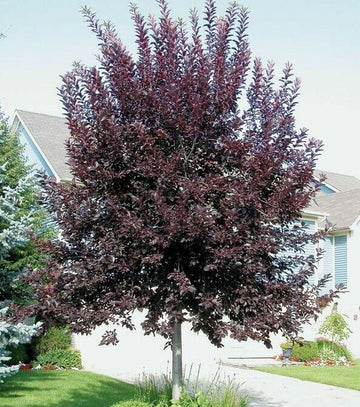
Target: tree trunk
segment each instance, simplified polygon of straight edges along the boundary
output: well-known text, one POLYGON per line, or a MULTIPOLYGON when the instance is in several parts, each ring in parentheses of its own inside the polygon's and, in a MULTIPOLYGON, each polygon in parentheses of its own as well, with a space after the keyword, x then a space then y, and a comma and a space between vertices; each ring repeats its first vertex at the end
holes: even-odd
POLYGON ((174 331, 172 339, 172 400, 179 400, 181 395, 182 379, 182 352, 181 329, 181 323, 177 322, 174 325, 174 331))

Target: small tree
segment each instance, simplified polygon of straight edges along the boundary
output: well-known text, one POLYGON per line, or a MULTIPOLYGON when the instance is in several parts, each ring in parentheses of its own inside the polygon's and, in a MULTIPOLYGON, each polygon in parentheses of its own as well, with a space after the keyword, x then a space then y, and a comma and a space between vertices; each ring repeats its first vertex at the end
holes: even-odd
POLYGON ((337 310, 333 310, 325 319, 319 329, 319 333, 326 336, 333 342, 340 344, 345 340, 349 338, 349 337, 352 332, 343 316, 337 310))
MULTIPOLYGON (((53 181, 46 184, 47 204, 61 228, 61 239, 45 248, 49 258, 45 268, 33 273, 39 301, 34 309, 49 319, 61 314, 76 332, 87 333, 105 322, 121 323, 124 327, 133 328, 131 317, 134 309, 147 310, 142 326, 146 334, 158 333, 171 341, 173 352, 173 397, 179 399, 181 382, 181 323, 188 320, 195 332, 203 331, 214 345, 221 346, 222 339, 228 335, 240 341, 250 338, 270 346, 270 333, 296 335, 304 324, 321 311, 316 302, 320 286, 311 286, 308 281, 316 266, 316 256, 304 256, 304 245, 317 242, 321 234, 309 234, 304 224, 297 221, 315 193, 318 183, 313 174, 316 159, 321 150, 321 142, 307 138, 307 130, 295 128, 294 110, 299 90, 299 80, 294 78, 291 65, 286 65, 277 90, 274 84, 274 66, 270 62, 264 68, 259 58, 254 60, 251 80, 246 87, 250 61, 250 52, 246 32, 248 12, 234 3, 230 4, 224 17, 218 18, 214 1, 206 1, 203 33, 196 10, 190 13, 191 35, 182 21, 172 20, 165 0, 159 0, 160 20, 150 17, 148 23, 133 4, 131 12, 137 35, 138 57, 135 61, 124 47, 110 23, 100 24, 88 7, 83 9, 84 16, 100 41, 99 69, 76 64, 72 72, 65 74, 60 92, 71 134, 67 147, 74 180, 73 185, 62 185, 53 181), (247 106, 238 103, 245 92, 247 106)), ((108 331, 102 343, 117 343, 116 331, 108 331)))

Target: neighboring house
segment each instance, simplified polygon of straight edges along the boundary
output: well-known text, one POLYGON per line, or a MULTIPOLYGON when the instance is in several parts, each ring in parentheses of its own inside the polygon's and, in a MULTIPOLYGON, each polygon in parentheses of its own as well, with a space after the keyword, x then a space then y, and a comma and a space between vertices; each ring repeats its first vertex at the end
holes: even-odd
MULTIPOLYGON (((303 218, 310 230, 315 231, 326 226, 331 227, 329 234, 321 244, 324 253, 314 277, 315 282, 326 274, 331 274, 331 278, 325 290, 333 289, 341 282, 349 291, 339 299, 338 310, 347 316, 350 327, 353 332, 347 344, 356 356, 360 356, 358 345, 360 341, 360 271, 358 267, 360 263, 360 180, 355 177, 328 172, 323 172, 327 177, 316 197, 307 209, 303 211, 303 218)), ((82 352, 85 365, 89 369, 125 378, 131 379, 136 372, 143 370, 148 371, 163 370, 170 359, 170 351, 163 352, 164 339, 144 337, 141 332, 121 332, 120 343, 115 352, 113 347, 98 347, 101 329, 89 337, 77 336, 75 342, 82 352), (153 354, 155 362, 152 366, 147 354, 153 354), (119 371, 119 360, 122 367, 119 371)), ((18 133, 23 144, 30 163, 58 181, 70 181, 72 177, 67 161, 64 143, 70 135, 64 118, 20 110, 16 110, 11 130, 18 133)), ((210 360, 225 360, 229 357, 256 355, 273 355, 280 352, 276 349, 268 351, 263 346, 250 341, 240 344, 231 340, 226 340, 224 348, 219 350, 213 347, 204 336, 195 334, 186 328, 184 336, 184 355, 185 361, 204 364, 210 360)), ((304 329, 304 338, 311 339, 316 337, 319 325, 328 311, 317 323, 304 329)), ((304 249, 310 254, 316 250, 312 245, 304 249)), ((274 343, 279 344, 282 338, 275 338, 274 343)))
POLYGON ((16 109, 11 128, 12 131, 18 133, 21 142, 25 148, 25 154, 28 158, 29 162, 38 170, 44 171, 48 176, 53 177, 58 181, 70 181, 72 178, 70 171, 70 167, 66 164, 66 155, 65 142, 69 137, 70 134, 65 122, 65 118, 19 110, 16 109))
POLYGON ((334 289, 335 285, 342 284, 351 290, 355 287, 360 288, 360 274, 355 271, 358 258, 356 251, 359 241, 357 242, 359 232, 360 212, 360 180, 355 177, 328 172, 325 172, 326 177, 326 181, 317 195, 307 210, 320 212, 326 215, 325 222, 319 222, 319 227, 329 226, 331 231, 329 235, 322 244, 325 251, 323 261, 323 273, 332 273, 332 279, 329 286, 334 289))
MULTIPOLYGON (((319 265, 316 277, 320 278, 326 274, 331 274, 331 279, 328 284, 327 288, 334 289, 336 285, 342 284, 348 291, 338 299, 338 310, 346 316, 352 333, 347 344, 355 355, 360 356, 359 344, 360 340, 360 244, 360 180, 353 176, 344 175, 330 172, 321 172, 327 176, 325 181, 316 197, 304 212, 304 218, 309 212, 323 214, 323 220, 319 216, 314 222, 314 228, 330 227, 330 233, 321 244, 324 253, 319 265)), ((313 334, 319 328, 319 323, 313 325, 313 334)))

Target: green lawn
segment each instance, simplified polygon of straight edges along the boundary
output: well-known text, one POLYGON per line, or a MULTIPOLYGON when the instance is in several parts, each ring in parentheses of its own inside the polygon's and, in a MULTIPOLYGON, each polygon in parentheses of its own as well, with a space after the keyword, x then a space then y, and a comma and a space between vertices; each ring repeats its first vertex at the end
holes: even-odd
POLYGON ((264 372, 297 378, 303 380, 317 382, 356 390, 360 391, 360 363, 358 362, 353 366, 348 367, 344 366, 323 367, 305 366, 285 366, 283 367, 277 366, 261 367, 256 369, 264 372))
POLYGON ((121 400, 127 400, 132 398, 134 394, 134 386, 105 376, 83 371, 20 371, 20 372, 6 379, 4 383, 0 385, 0 407, 108 407, 121 400))

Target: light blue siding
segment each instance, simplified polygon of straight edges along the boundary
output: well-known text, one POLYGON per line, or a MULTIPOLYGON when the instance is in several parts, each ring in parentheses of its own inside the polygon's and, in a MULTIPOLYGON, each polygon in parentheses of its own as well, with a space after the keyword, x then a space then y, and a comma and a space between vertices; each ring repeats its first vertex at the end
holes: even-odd
POLYGON ((347 279, 347 236, 346 235, 342 236, 334 236, 335 256, 335 285, 342 284, 346 287, 348 282, 347 279))
POLYGON ((27 159, 29 164, 33 165, 36 170, 43 171, 49 176, 55 178, 54 174, 40 153, 24 127, 20 122, 16 131, 19 137, 20 142, 24 147, 24 154, 27 159))
POLYGON ((334 239, 332 236, 328 236, 324 239, 323 246, 324 250, 322 264, 323 268, 318 270, 318 278, 319 280, 327 274, 331 274, 331 279, 327 282, 325 287, 322 290, 322 294, 327 293, 333 288, 334 284, 334 239))

